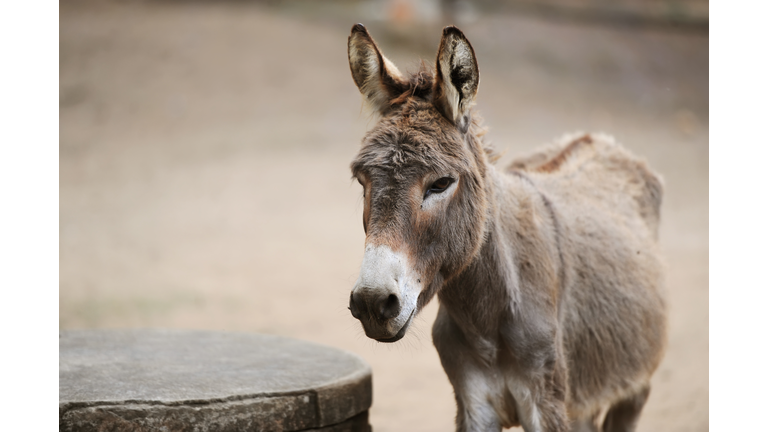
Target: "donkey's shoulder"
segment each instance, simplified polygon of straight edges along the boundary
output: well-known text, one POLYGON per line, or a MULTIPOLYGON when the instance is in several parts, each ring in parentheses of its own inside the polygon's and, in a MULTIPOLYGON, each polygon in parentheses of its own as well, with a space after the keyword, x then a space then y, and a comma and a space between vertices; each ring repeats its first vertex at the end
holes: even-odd
POLYGON ((530 154, 516 159, 507 167, 507 171, 525 172, 543 186, 548 184, 550 190, 557 185, 572 191, 582 191, 581 197, 588 199, 584 194, 599 196, 603 199, 613 196, 616 200, 605 205, 614 205, 621 201, 618 195, 622 195, 632 199, 640 215, 654 232, 657 231, 663 190, 663 183, 661 177, 650 169, 645 161, 635 156, 615 141, 613 137, 602 134, 580 134, 564 135, 553 144, 542 147, 530 154))

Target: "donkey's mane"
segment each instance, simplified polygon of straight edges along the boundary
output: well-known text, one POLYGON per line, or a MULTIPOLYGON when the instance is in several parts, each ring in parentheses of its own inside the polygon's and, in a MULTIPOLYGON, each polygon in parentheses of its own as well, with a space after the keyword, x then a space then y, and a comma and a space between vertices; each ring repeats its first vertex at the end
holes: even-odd
POLYGON ((431 96, 433 90, 434 80, 434 71, 432 67, 427 64, 424 60, 420 60, 419 68, 416 72, 407 74, 406 80, 400 88, 400 95, 390 101, 390 104, 397 105, 404 103, 408 98, 415 97, 426 100, 431 96))

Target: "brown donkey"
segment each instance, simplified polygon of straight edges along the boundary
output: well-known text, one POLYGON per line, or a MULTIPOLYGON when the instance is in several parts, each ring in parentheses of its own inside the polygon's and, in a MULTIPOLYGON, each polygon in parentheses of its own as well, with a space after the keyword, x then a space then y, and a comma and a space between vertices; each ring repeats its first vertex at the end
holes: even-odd
POLYGON ((480 80, 474 50, 461 31, 452 26, 444 28, 433 73, 425 67, 414 75, 404 76, 381 52, 362 24, 355 25, 347 44, 352 77, 365 98, 381 118, 363 139, 361 150, 350 168, 364 190, 365 251, 360 275, 350 296, 351 315, 360 320, 367 336, 382 342, 395 342, 403 337, 416 314, 437 294, 440 305, 432 336, 444 369, 453 386, 458 409, 456 425, 458 431, 495 431, 520 424, 525 431, 633 431, 649 392, 649 382, 662 357, 666 339, 665 302, 661 292, 662 268, 656 247, 662 186, 658 175, 607 136, 575 136, 513 163, 505 172, 495 169, 493 150, 483 142, 479 118, 472 108, 480 80))

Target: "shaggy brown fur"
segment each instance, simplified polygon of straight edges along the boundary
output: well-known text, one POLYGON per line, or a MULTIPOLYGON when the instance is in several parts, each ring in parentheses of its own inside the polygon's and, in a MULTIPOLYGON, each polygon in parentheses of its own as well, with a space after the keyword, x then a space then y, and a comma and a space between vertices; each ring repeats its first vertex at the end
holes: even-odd
POLYGON ((365 98, 382 117, 364 138, 361 149, 351 166, 353 174, 364 187, 366 252, 360 278, 350 297, 350 308, 369 336, 388 343, 402 338, 414 316, 437 294, 441 305, 433 330, 433 340, 455 392, 457 404, 457 431, 488 431, 521 424, 526 431, 604 430, 612 432, 633 430, 649 391, 650 377, 662 359, 666 338, 666 310, 661 292, 662 272, 656 242, 663 185, 650 169, 607 136, 581 134, 562 138, 560 142, 514 162, 504 173, 494 168, 495 152, 483 140, 479 117, 471 108, 480 81, 474 51, 460 30, 447 26, 439 46, 434 76, 426 67, 406 78, 384 57, 362 24, 352 28, 348 46, 352 76, 365 98))

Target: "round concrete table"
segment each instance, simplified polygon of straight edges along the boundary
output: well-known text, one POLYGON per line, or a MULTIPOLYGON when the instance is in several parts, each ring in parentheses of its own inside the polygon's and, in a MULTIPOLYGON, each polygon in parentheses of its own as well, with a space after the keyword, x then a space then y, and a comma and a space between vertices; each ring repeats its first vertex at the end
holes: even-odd
POLYGON ((368 411, 372 401, 371 369, 361 358, 341 350, 306 342, 273 336, 240 333, 160 330, 89 330, 61 332, 59 354, 59 397, 60 431, 151 431, 312 431, 335 432, 370 431, 368 411))

